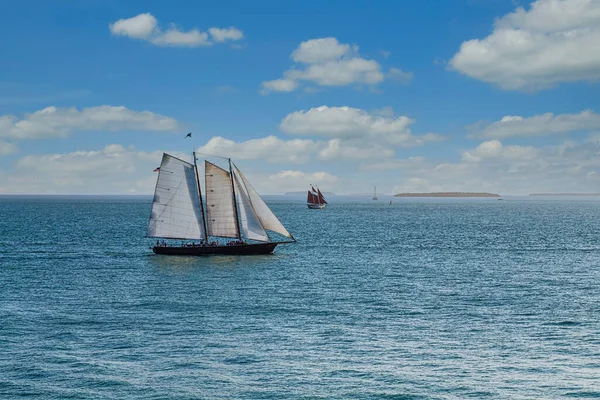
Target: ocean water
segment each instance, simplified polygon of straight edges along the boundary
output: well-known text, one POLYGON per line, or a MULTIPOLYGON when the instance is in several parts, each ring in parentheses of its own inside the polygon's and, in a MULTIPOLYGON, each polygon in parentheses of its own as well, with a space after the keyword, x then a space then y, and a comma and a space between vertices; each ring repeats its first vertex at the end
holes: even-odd
POLYGON ((301 201, 274 199, 267 201, 299 243, 280 247, 270 256, 189 258, 157 256, 149 250, 152 240, 144 237, 150 210, 150 198, 37 198, 1 197, 0 202, 0 398, 81 399, 507 399, 566 399, 600 398, 600 202, 592 200, 528 199, 427 199, 404 199, 372 201, 334 201, 324 210, 308 210, 301 201))

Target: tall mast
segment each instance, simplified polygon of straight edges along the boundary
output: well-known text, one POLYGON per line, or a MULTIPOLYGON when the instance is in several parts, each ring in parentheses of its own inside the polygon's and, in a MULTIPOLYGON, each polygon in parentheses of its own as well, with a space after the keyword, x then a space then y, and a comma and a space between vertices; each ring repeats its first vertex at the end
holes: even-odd
POLYGON ((195 151, 193 151, 194 166, 198 188, 201 212, 202 213, 203 225, 205 240, 209 241, 208 240, 208 234, 207 225, 204 207, 203 202, 201 189, 197 165, 195 151))
POLYGON ((233 177, 232 165, 231 160, 232 159, 228 158, 229 163, 229 167, 230 177, 232 188, 233 202, 235 217, 237 233, 237 237, 241 240, 241 231, 238 213, 237 202, 235 192, 235 187, 233 177))

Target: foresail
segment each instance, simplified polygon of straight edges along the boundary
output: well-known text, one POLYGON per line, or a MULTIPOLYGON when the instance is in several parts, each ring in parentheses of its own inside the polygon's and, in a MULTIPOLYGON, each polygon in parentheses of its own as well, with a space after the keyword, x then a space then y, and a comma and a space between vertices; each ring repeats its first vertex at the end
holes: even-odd
POLYGON ((157 180, 148 229, 148 236, 155 237, 185 239, 205 239, 197 182, 193 165, 165 153, 162 159, 157 180))
POLYGON ((236 189, 236 196, 237 196, 240 213, 240 219, 242 231, 245 238, 260 241, 267 242, 270 240, 266 232, 253 209, 248 196, 245 191, 236 174, 234 172, 234 178, 236 189))
POLYGON ((320 204, 328 204, 324 198, 324 197, 321 191, 317 187, 318 195, 318 199, 320 204))
POLYGON ((250 202, 256 214, 264 229, 273 231, 292 239, 294 238, 286 229, 277 218, 255 190, 246 179, 236 165, 236 170, 244 185, 248 193, 250 202))
POLYGON ((208 235, 222 237, 235 238, 239 238, 233 200, 233 190, 229 172, 205 160, 206 199, 208 235))

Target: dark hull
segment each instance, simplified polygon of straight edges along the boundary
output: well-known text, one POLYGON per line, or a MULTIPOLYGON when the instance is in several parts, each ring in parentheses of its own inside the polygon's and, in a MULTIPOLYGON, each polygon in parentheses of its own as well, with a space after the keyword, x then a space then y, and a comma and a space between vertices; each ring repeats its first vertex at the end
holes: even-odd
POLYGON ((325 204, 319 204, 311 203, 307 203, 308 208, 311 209, 321 209, 325 208, 325 204))
POLYGON ((249 244, 226 246, 208 246, 204 247, 198 246, 186 246, 182 247, 174 246, 154 246, 152 250, 155 254, 170 255, 195 256, 218 255, 255 255, 268 254, 273 252, 278 243, 260 243, 258 244, 249 244))

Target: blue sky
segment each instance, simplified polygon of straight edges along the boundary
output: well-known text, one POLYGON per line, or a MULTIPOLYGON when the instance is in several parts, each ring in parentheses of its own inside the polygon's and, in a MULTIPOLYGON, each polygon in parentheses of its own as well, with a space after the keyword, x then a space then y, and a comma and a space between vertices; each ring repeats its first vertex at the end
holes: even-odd
POLYGON ((200 151, 232 157, 262 194, 306 189, 311 182, 336 193, 369 192, 375 183, 383 193, 407 191, 490 191, 505 194, 525 194, 538 191, 598 192, 600 126, 598 82, 600 75, 600 0, 539 0, 533 3, 497 0, 375 2, 357 1, 279 1, 206 3, 174 1, 37 1, 3 2, 0 19, 0 93, 0 193, 151 193, 157 175, 152 173, 163 151, 181 153, 192 151, 190 141, 182 138, 190 130, 200 151))

